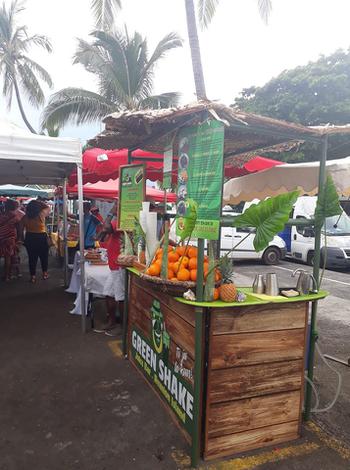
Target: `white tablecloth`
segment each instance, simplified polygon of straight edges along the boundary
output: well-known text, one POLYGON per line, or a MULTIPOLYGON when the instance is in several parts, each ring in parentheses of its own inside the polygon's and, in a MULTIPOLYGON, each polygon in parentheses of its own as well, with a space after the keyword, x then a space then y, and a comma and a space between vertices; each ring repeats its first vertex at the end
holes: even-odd
MULTIPOLYGON (((85 264, 85 278, 86 300, 85 304, 87 309, 89 293, 99 296, 103 296, 103 290, 109 273, 109 269, 108 265, 99 266, 91 265, 87 262, 85 264)), ((80 258, 80 254, 77 252, 74 259, 73 270, 70 284, 66 292, 77 294, 74 304, 74 309, 69 313, 81 315, 80 307, 81 303, 80 282, 80 268, 79 264, 80 258)))

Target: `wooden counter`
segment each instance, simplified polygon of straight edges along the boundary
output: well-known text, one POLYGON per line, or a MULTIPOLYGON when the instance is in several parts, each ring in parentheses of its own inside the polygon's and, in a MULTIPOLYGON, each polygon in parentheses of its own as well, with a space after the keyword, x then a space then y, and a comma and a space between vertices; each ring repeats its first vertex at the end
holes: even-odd
MULTIPOLYGON (((277 444, 295 439, 300 435, 304 382, 304 368, 309 302, 325 296, 324 292, 292 301, 276 299, 272 302, 249 295, 246 302, 226 305, 221 302, 202 303, 204 318, 201 351, 204 366, 201 379, 201 454, 206 460, 277 444)), ((193 433, 194 368, 195 354, 195 310, 197 303, 176 300, 168 295, 154 290, 131 271, 130 278, 128 317, 128 357, 159 397, 190 443, 193 433)))

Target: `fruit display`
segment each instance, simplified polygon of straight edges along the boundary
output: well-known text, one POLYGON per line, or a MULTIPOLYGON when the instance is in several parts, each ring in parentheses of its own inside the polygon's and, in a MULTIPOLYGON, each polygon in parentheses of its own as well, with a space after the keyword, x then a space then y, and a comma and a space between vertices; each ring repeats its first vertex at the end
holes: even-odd
POLYGON ((236 301, 237 297, 237 289, 235 285, 232 280, 233 272, 233 268, 231 260, 227 257, 223 257, 220 262, 220 270, 222 277, 222 282, 219 288, 219 296, 221 301, 228 302, 232 302, 236 301))
MULTIPOLYGON (((188 246, 180 245, 176 247, 169 246, 167 255, 168 263, 168 275, 167 279, 176 282, 187 282, 189 281, 196 282, 197 278, 198 260, 198 252, 197 247, 189 245, 188 246)), ((160 275, 163 256, 163 249, 159 248, 156 252, 154 257, 150 265, 144 274, 155 277, 159 277, 160 275)), ((209 257, 205 256, 203 265, 204 279, 207 276, 209 267, 208 258, 209 257)), ((219 270, 215 269, 215 278, 217 282, 221 277, 219 270)))

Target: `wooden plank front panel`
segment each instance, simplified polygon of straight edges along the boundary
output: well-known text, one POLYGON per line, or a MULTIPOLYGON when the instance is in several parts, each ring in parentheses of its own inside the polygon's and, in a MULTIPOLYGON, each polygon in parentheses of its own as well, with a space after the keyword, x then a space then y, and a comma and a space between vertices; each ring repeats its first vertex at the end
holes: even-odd
POLYGON ((211 336, 211 346, 212 350, 211 363, 211 368, 216 369, 246 365, 267 363, 271 362, 292 360, 302 358, 304 350, 304 329, 296 329, 294 330, 288 330, 258 333, 244 333, 237 335, 225 335, 211 336))
POLYGON ((263 305, 257 310, 256 306, 235 308, 234 311, 226 308, 214 309, 211 310, 211 327, 213 335, 263 331, 271 331, 289 329, 304 328, 305 322, 306 303, 296 303, 292 304, 287 304, 263 305))
POLYGON ((208 440, 207 449, 205 453, 205 459, 216 458, 243 452, 250 450, 278 444, 298 438, 298 420, 286 423, 274 425, 238 433, 215 437, 208 440))
POLYGON ((248 399, 215 404, 210 407, 209 412, 209 439, 226 434, 237 433, 266 426, 266 424, 273 425, 291 421, 295 421, 299 419, 299 411, 300 391, 289 392, 258 397, 248 399))
POLYGON ((237 367, 212 371, 210 374, 210 390, 207 392, 211 403, 216 403, 225 401, 242 399, 255 396, 259 396, 268 394, 300 389, 301 385, 301 376, 303 369, 303 360, 294 360, 296 361, 280 362, 270 364, 256 365, 244 367, 237 367))

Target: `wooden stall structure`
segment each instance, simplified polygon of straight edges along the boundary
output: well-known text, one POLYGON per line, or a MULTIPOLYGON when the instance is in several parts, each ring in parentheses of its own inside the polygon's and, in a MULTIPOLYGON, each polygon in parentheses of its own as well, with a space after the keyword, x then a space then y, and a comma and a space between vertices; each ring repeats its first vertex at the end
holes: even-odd
MULTIPOLYGON (((304 382, 307 325, 309 302, 324 297, 326 293, 313 294, 297 299, 276 298, 274 302, 259 299, 247 290, 247 300, 242 303, 225 304, 221 302, 203 303, 202 363, 204 364, 200 387, 200 453, 207 460, 289 441, 300 437, 304 382)), ((162 401, 164 405, 189 442, 192 443, 193 425, 195 341, 195 303, 177 299, 157 290, 139 277, 136 270, 131 268, 128 315, 128 357, 162 401)))

